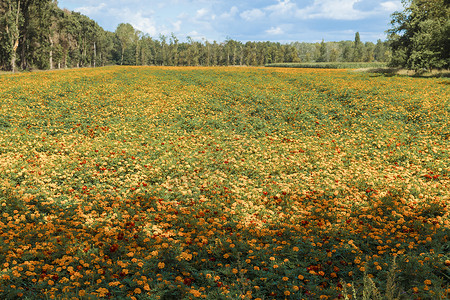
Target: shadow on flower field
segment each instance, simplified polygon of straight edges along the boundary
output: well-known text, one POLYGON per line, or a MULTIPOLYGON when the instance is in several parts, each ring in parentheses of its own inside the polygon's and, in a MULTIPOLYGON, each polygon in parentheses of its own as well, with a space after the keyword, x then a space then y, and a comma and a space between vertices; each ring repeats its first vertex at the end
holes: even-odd
POLYGON ((156 68, 110 67, 0 77, 2 104, 0 122, 0 299, 99 299, 365 299, 445 299, 450 294, 449 151, 449 114, 448 85, 439 84, 447 80, 397 77, 375 77, 338 70, 231 68, 156 68))

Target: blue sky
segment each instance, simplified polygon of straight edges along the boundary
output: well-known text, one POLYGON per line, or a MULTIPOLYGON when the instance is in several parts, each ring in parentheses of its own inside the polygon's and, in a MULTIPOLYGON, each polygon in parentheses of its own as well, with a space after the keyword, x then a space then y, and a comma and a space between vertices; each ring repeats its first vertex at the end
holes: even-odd
POLYGON ((386 40, 385 30, 389 28, 390 15, 395 11, 401 11, 403 8, 400 0, 262 0, 249 1, 229 0, 167 0, 163 1, 143 0, 106 0, 102 1, 82 0, 60 0, 59 7, 80 12, 90 17, 106 30, 114 31, 119 23, 130 23, 135 28, 154 37, 174 33, 181 41, 185 41, 188 36, 196 40, 223 41, 227 38, 242 41, 276 41, 284 43, 296 41, 307 42, 353 40, 356 32, 360 32, 361 40, 375 42, 379 39, 386 40))

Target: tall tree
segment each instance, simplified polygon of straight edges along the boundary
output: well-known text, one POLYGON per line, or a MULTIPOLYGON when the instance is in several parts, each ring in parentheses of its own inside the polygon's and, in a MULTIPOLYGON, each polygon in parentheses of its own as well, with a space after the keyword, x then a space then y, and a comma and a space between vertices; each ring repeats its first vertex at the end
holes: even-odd
POLYGON ((406 67, 417 71, 435 68, 441 69, 450 67, 450 0, 403 0, 404 10, 393 14, 391 23, 392 28, 388 30, 388 37, 393 54, 392 56, 391 65, 406 67))
POLYGON ((317 60, 317 62, 324 62, 328 61, 327 55, 327 51, 326 42, 325 44, 324 39, 322 39, 322 41, 320 45, 319 52, 319 56, 317 60))
POLYGON ((21 24, 23 21, 23 17, 21 14, 21 0, 17 1, 6 1, 4 4, 3 2, 5 15, 4 16, 4 24, 6 35, 6 45, 5 49, 7 54, 10 69, 14 72, 16 71, 16 67, 17 49, 19 45, 20 31, 21 24))
POLYGON ((363 59, 363 54, 364 56, 363 49, 364 45, 363 44, 361 41, 359 32, 356 32, 355 36, 353 54, 353 61, 356 62, 361 62, 363 59))
POLYGON ((131 24, 127 23, 122 23, 117 26, 115 33, 120 43, 121 51, 121 57, 120 64, 123 65, 124 57, 124 55, 126 48, 133 44, 135 37, 135 30, 131 24))

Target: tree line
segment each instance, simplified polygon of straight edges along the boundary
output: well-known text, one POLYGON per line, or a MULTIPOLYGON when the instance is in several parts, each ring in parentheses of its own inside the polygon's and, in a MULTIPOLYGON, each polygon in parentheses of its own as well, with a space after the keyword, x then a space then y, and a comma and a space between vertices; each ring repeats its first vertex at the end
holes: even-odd
POLYGON ((79 13, 59 8, 56 0, 0 0, 0 68, 7 71, 80 67, 92 67, 116 64, 121 65, 194 66, 215 66, 238 65, 260 66, 272 63, 325 62, 388 62, 392 64, 411 68, 424 67, 448 68, 448 54, 442 54, 448 47, 449 28, 448 7, 449 0, 403 0, 405 7, 404 12, 394 14, 388 41, 362 42, 358 31, 353 41, 311 43, 299 42, 284 44, 273 42, 244 42, 228 39, 222 42, 203 40, 199 41, 187 36, 187 41, 181 41, 174 35, 161 35, 155 38, 136 29, 130 24, 119 24, 114 32, 106 31, 93 20, 79 13), (423 43, 427 43, 432 50, 424 49, 423 43))
POLYGON ((370 42, 362 43, 357 32, 354 41, 311 43, 297 43, 284 44, 273 42, 242 42, 231 39, 222 42, 198 41, 189 37, 183 43, 173 34, 154 38, 134 28, 129 24, 119 24, 115 32, 106 31, 94 21, 80 13, 58 8, 57 1, 43 0, 1 0, 0 5, 0 69, 12 71, 34 69, 48 69, 78 67, 94 67, 114 64, 121 65, 195 66, 214 66, 241 65, 258 66, 273 63, 289 62, 338 61, 387 61, 389 51, 386 42, 379 41, 375 44, 370 42))

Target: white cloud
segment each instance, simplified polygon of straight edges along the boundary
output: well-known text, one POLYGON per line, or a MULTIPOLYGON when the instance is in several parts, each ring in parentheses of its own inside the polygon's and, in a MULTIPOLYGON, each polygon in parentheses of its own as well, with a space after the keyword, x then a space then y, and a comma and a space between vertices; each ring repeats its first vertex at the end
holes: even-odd
POLYGON ((284 31, 279 27, 272 27, 264 32, 268 33, 266 34, 273 35, 279 35, 284 34, 284 31))
POLYGON ((381 6, 383 10, 390 12, 399 11, 403 10, 403 6, 401 2, 399 1, 388 1, 380 3, 380 7, 381 6))
POLYGON ((278 0, 278 3, 267 7, 265 9, 275 15, 285 15, 290 14, 294 12, 298 9, 297 5, 289 0, 283 0, 285 1, 278 0))
POLYGON ((77 11, 81 13, 86 15, 95 14, 102 10, 102 9, 106 7, 106 4, 103 2, 96 6, 84 6, 76 8, 75 11, 77 11))
POLYGON ((354 7, 355 4, 361 0, 315 0, 311 6, 301 9, 296 12, 297 17, 305 19, 316 19, 320 18, 322 19, 345 20, 359 20, 364 18, 373 13, 369 12, 363 12, 356 9, 354 7))
POLYGON ((82 13, 97 21, 99 25, 108 30, 114 31, 119 23, 130 23, 137 29, 154 37, 158 37, 160 33, 167 35, 173 32, 181 39, 189 35, 198 41, 204 38, 220 41, 228 37, 238 40, 262 40, 269 39, 273 41, 312 41, 319 40, 323 37, 327 40, 353 39, 355 31, 360 31, 362 39, 375 41, 378 37, 383 38, 389 23, 389 16, 392 12, 404 9, 401 0, 271 0, 252 1, 232 0, 168 0, 164 1, 144 0, 58 0, 59 5, 82 13), (353 22, 340 22, 349 20, 353 22))
POLYGON ((256 9, 247 10, 241 13, 240 16, 245 20, 249 22, 259 19, 263 18, 265 15, 265 13, 259 9, 255 8, 256 9))
POLYGON ((173 23, 172 24, 175 32, 179 32, 181 30, 181 26, 182 22, 183 21, 179 20, 173 23))
POLYGON ((190 32, 186 35, 192 38, 194 40, 201 41, 199 40, 206 39, 206 37, 195 30, 190 32))
POLYGON ((169 31, 165 27, 161 27, 156 26, 155 22, 152 16, 144 16, 141 11, 137 12, 132 11, 127 8, 123 9, 119 9, 113 8, 115 9, 109 9, 108 12, 111 15, 113 15, 123 23, 130 23, 134 28, 139 30, 150 35, 155 36, 159 35, 161 33, 166 35, 169 31))
POLYGON ((220 16, 222 18, 231 18, 237 15, 239 11, 239 10, 236 6, 232 6, 230 10, 227 12, 222 13, 220 16))
POLYGON ((202 18, 208 15, 208 10, 206 8, 202 8, 198 10, 197 11, 196 18, 202 18))

